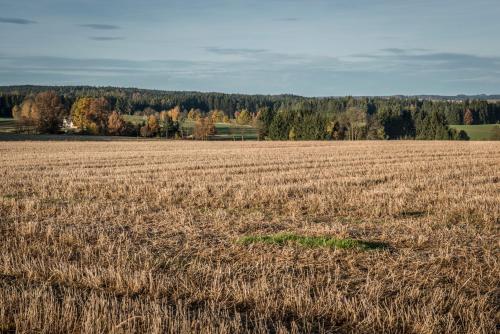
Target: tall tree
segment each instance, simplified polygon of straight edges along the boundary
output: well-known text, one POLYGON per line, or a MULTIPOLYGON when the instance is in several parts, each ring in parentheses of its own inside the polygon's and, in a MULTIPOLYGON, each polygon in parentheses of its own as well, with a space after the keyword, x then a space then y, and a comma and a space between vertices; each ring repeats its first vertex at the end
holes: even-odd
POLYGON ((31 97, 27 97, 23 102, 21 106, 21 119, 25 120, 26 121, 35 121, 37 116, 38 116, 35 112, 34 104, 34 100, 31 97))
POLYGON ((187 118, 190 120, 199 120, 202 116, 201 110, 200 109, 196 109, 192 108, 188 113, 187 118))
POLYGON ((472 112, 470 109, 467 109, 464 115, 464 124, 466 125, 470 125, 474 124, 474 120, 472 112))
POLYGON ((90 114, 90 104, 93 98, 86 97, 82 98, 79 98, 73 105, 71 109, 71 119, 74 126, 83 132, 87 132, 91 125, 91 120, 89 116, 90 114))
POLYGON ((195 139, 202 140, 206 140, 211 136, 216 134, 216 130, 215 125, 212 119, 213 118, 206 116, 208 117, 203 117, 197 120, 195 124, 193 135, 195 139))
POLYGON ((153 137, 157 135, 160 128, 160 126, 158 118, 154 115, 150 115, 147 119, 147 121, 145 125, 140 128, 140 130, 141 136, 146 137, 153 137))
POLYGON ((180 107, 180 106, 176 105, 178 106, 176 106, 168 111, 168 115, 171 117, 172 121, 177 122, 179 119, 182 111, 180 107))
POLYGON ((126 128, 126 124, 125 122, 118 112, 114 111, 109 115, 107 128, 108 130, 108 134, 117 136, 118 135, 122 135, 126 128))
POLYGON ((22 116, 21 110, 22 111, 21 107, 17 105, 15 105, 12 109, 12 117, 17 120, 21 120, 22 116))
POLYGON ((240 124, 241 125, 246 125, 250 124, 252 120, 252 116, 249 111, 245 109, 246 110, 243 110, 238 113, 237 114, 236 119, 236 123, 240 124))
POLYGON ((160 119, 160 132, 165 135, 166 138, 172 138, 178 134, 179 128, 179 122, 173 120, 169 113, 164 113, 162 118, 161 116, 160 119))
POLYGON ((53 91, 38 93, 34 102, 35 125, 38 131, 42 133, 55 133, 59 131, 62 125, 66 111, 59 95, 58 95, 53 91))
POLYGON ((96 134, 105 134, 107 131, 108 118, 110 113, 110 107, 109 103, 107 99, 103 97, 100 98, 92 99, 89 108, 89 117, 93 124, 95 124, 95 129, 92 130, 96 134))
POLYGON ((268 107, 262 107, 264 108, 260 108, 257 114, 256 120, 256 126, 258 129, 260 138, 265 138, 269 136, 269 128, 273 120, 274 116, 274 112, 268 107))
POLYGON ((118 113, 123 114, 131 114, 132 112, 132 106, 130 102, 130 100, 119 97, 116 101, 115 105, 115 109, 118 113))
POLYGON ((103 135, 106 134, 108 123, 108 118, 110 114, 110 107, 107 99, 103 97, 99 98, 90 98, 87 97, 83 98, 79 98, 73 105, 71 109, 71 116, 74 127, 75 126, 82 132, 96 135, 99 134, 103 135))

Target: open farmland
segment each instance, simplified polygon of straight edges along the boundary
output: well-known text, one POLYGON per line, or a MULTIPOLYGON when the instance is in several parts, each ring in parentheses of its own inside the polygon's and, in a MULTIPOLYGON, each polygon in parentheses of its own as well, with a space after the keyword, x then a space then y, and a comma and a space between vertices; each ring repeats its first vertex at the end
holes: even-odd
POLYGON ((498 133, 500 128, 500 124, 482 124, 478 125, 450 125, 450 127, 457 130, 461 130, 465 131, 471 140, 500 140, 500 135, 496 133, 498 133))
POLYGON ((444 333, 494 333, 500 321, 499 259, 500 189, 500 142, 217 142, 173 141, 55 142, 0 142, 0 331, 51 333, 275 332, 444 333))
MULTIPOLYGON (((258 128, 250 125, 241 125, 234 123, 214 123, 216 134, 207 136, 212 140, 255 140, 259 138, 258 128)), ((186 137, 192 137, 196 122, 192 120, 184 120, 181 124, 181 134, 186 137)), ((147 116, 127 115, 122 116, 126 121, 136 125, 139 124, 145 124, 147 120, 147 116)), ((159 136, 165 135, 160 131, 159 136)))
POLYGON ((0 133, 15 133, 17 129, 16 123, 14 119, 10 118, 0 118, 0 133))

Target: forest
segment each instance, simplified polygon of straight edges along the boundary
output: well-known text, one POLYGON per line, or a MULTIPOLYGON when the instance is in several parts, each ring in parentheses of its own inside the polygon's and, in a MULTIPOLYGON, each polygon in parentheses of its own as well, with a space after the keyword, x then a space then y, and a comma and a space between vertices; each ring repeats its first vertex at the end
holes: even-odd
POLYGON ((207 139, 216 132, 215 123, 248 125, 257 128, 260 139, 281 140, 328 140, 394 139, 463 140, 469 139, 464 131, 453 129, 448 125, 494 124, 500 122, 500 102, 495 100, 469 99, 465 97, 450 99, 431 97, 407 97, 403 96, 385 97, 304 97, 293 95, 255 95, 148 90, 131 88, 75 86, 0 86, 0 117, 15 117, 22 124, 36 129, 37 133, 58 133, 65 124, 71 123, 81 134, 120 135, 154 137, 163 135, 173 138, 185 138, 181 125, 186 122, 194 124, 190 137, 197 139, 207 139), (131 116, 142 116, 142 122, 130 122, 131 116))

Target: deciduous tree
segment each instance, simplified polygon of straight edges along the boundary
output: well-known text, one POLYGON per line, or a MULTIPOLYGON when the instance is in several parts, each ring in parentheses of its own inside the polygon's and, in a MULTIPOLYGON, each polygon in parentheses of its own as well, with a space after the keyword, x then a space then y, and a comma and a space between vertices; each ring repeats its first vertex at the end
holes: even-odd
POLYGON ((195 124, 193 135, 195 139, 202 140, 206 140, 210 137, 208 136, 214 135, 216 134, 216 130, 215 125, 211 118, 209 117, 205 117, 198 119, 195 124))
POLYGON ((23 102, 21 106, 21 119, 26 122, 32 122, 36 121, 37 114, 36 113, 34 107, 34 101, 32 98, 28 97, 23 102))
POLYGON ((99 98, 91 98, 85 97, 83 98, 79 98, 73 105, 71 111, 71 116, 73 124, 76 127, 82 132, 96 135, 99 134, 103 135, 107 133, 108 120, 110 113, 110 107, 107 99, 103 97, 99 98))
POLYGON ((22 110, 20 106, 16 105, 12 108, 12 114, 13 118, 17 120, 21 120, 22 114, 22 110))
POLYGON ((107 126, 108 130, 108 134, 117 136, 123 134, 126 128, 126 123, 117 111, 113 111, 108 118, 108 124, 107 126))
POLYGON ((195 121, 201 119, 202 115, 201 114, 201 110, 199 109, 191 109, 188 113, 187 117, 189 120, 193 120, 195 121))
POLYGON ((237 114, 236 119, 236 123, 242 125, 246 125, 250 124, 252 120, 252 116, 248 110, 244 109, 237 114))
POLYGON ((220 123, 224 121, 225 114, 224 113, 222 110, 213 110, 209 112, 209 115, 214 123, 220 123))
POLYGON ((474 124, 474 120, 472 111, 469 109, 467 109, 464 115, 464 124, 466 125, 470 125, 474 124))
POLYGON ((180 107, 180 106, 176 105, 178 106, 176 106, 168 111, 168 115, 171 117, 172 121, 176 122, 179 121, 179 117, 180 117, 182 111, 180 107))
POLYGON ((140 132, 141 136, 146 137, 153 137, 157 135, 160 127, 159 124, 158 118, 154 115, 150 115, 147 120, 147 121, 145 125, 141 127, 140 132))
POLYGON ((76 100, 71 109, 71 118, 73 125, 81 131, 85 133, 90 126, 91 121, 89 117, 90 113, 90 105, 92 98, 85 97, 80 99, 76 100))
POLYGON ((95 130, 93 130, 94 134, 105 134, 107 130, 108 119, 110 112, 110 107, 109 103, 106 98, 102 97, 101 98, 93 99, 90 104, 90 114, 88 115, 93 124, 95 124, 95 130))
POLYGON ((52 91, 38 93, 34 102, 33 114, 35 115, 34 119, 34 123, 38 131, 42 133, 55 133, 59 131, 62 125, 63 119, 66 113, 66 111, 59 95, 52 91))

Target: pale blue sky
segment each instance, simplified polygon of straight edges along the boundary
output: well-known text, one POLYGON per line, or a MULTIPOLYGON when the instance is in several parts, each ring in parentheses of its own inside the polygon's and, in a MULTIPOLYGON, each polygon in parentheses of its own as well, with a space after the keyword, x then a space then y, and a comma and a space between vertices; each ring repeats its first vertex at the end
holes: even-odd
POLYGON ((256 0, 252 1, 224 0, 140 0, 0 0, 0 84, 108 85, 172 90, 190 90, 269 94, 288 93, 312 96, 419 94, 500 93, 500 0, 301 0, 256 0))

